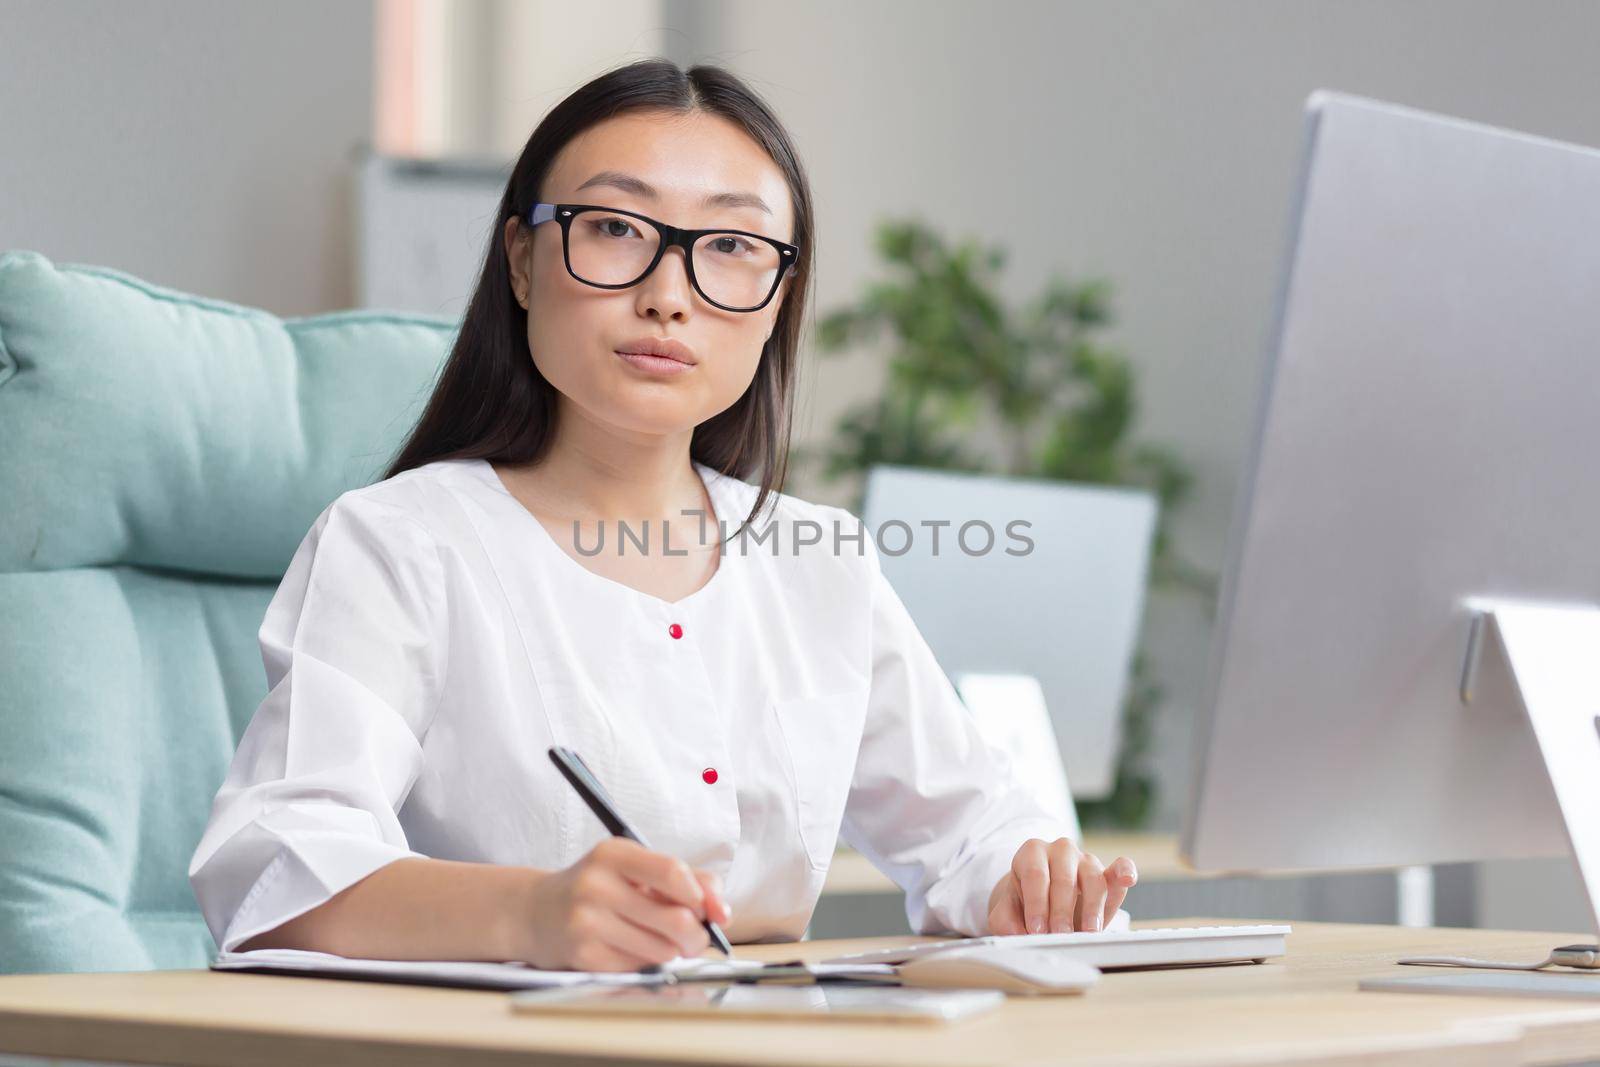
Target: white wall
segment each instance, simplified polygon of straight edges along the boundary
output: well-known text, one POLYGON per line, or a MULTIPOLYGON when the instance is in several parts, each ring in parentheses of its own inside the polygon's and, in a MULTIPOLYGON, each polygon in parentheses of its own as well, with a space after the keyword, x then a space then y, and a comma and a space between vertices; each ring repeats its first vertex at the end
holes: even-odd
POLYGON ((196 0, 112 4, 84 0, 0 0, 0 249, 30 248, 61 262, 86 262, 126 270, 154 282, 287 314, 333 309, 353 303, 351 154, 369 135, 372 110, 372 12, 370 3, 275 0, 269 4, 220 4, 196 0))

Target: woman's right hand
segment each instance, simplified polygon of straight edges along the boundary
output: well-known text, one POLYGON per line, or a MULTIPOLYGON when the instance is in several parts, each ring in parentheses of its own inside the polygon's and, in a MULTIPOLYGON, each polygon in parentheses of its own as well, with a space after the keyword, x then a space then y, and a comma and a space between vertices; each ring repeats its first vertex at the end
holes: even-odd
POLYGON ((680 859, 648 849, 627 838, 612 837, 602 841, 571 867, 541 873, 530 891, 520 896, 513 919, 515 957, 542 969, 621 971, 668 961, 676 956, 698 956, 710 943, 702 922, 706 918, 725 926, 731 919, 731 911, 724 898, 719 878, 711 872, 692 869, 680 859))

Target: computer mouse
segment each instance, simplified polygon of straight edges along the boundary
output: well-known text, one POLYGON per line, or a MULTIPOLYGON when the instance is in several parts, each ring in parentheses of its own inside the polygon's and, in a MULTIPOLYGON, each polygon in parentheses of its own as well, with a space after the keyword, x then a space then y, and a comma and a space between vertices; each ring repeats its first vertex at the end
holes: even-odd
POLYGON ((991 944, 952 948, 902 963, 896 969, 900 981, 907 986, 997 989, 1016 994, 1063 994, 1084 992, 1099 980, 1100 972, 1096 967, 1047 948, 1009 947, 991 944))

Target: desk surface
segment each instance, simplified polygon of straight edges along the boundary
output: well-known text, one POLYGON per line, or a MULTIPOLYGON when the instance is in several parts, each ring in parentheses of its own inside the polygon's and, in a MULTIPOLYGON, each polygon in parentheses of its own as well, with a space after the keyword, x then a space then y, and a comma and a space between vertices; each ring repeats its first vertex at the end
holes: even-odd
MULTIPOLYGON (((359 1065, 558 1063, 748 1063, 843 1065, 1042 1064, 1065 1058, 1089 1064, 1178 1063, 1186 1065, 1281 1062, 1355 1065, 1547 1062, 1600 1057, 1600 1007, 1574 1001, 1359 992, 1358 977, 1396 972, 1392 960, 1408 954, 1449 952, 1531 959, 1582 935, 1296 923, 1286 958, 1264 964, 1108 974, 1084 997, 1011 998, 994 1013, 950 1026, 848 1022, 807 1023, 621 1019, 593 1021, 513 1015, 501 993, 334 980, 188 971, 0 977, 0 1051, 123 1061, 234 1065, 295 1062, 359 1065)), ((903 939, 875 939, 738 947, 739 956, 769 959, 825 956, 903 939)))

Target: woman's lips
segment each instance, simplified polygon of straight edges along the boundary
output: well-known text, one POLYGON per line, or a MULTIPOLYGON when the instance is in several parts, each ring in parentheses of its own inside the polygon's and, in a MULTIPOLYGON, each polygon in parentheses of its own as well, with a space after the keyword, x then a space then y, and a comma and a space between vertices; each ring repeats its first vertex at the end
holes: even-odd
POLYGON ((668 377, 687 372, 693 369, 694 365, 667 357, 628 352, 617 351, 615 354, 634 367, 644 372, 659 376, 668 377))

